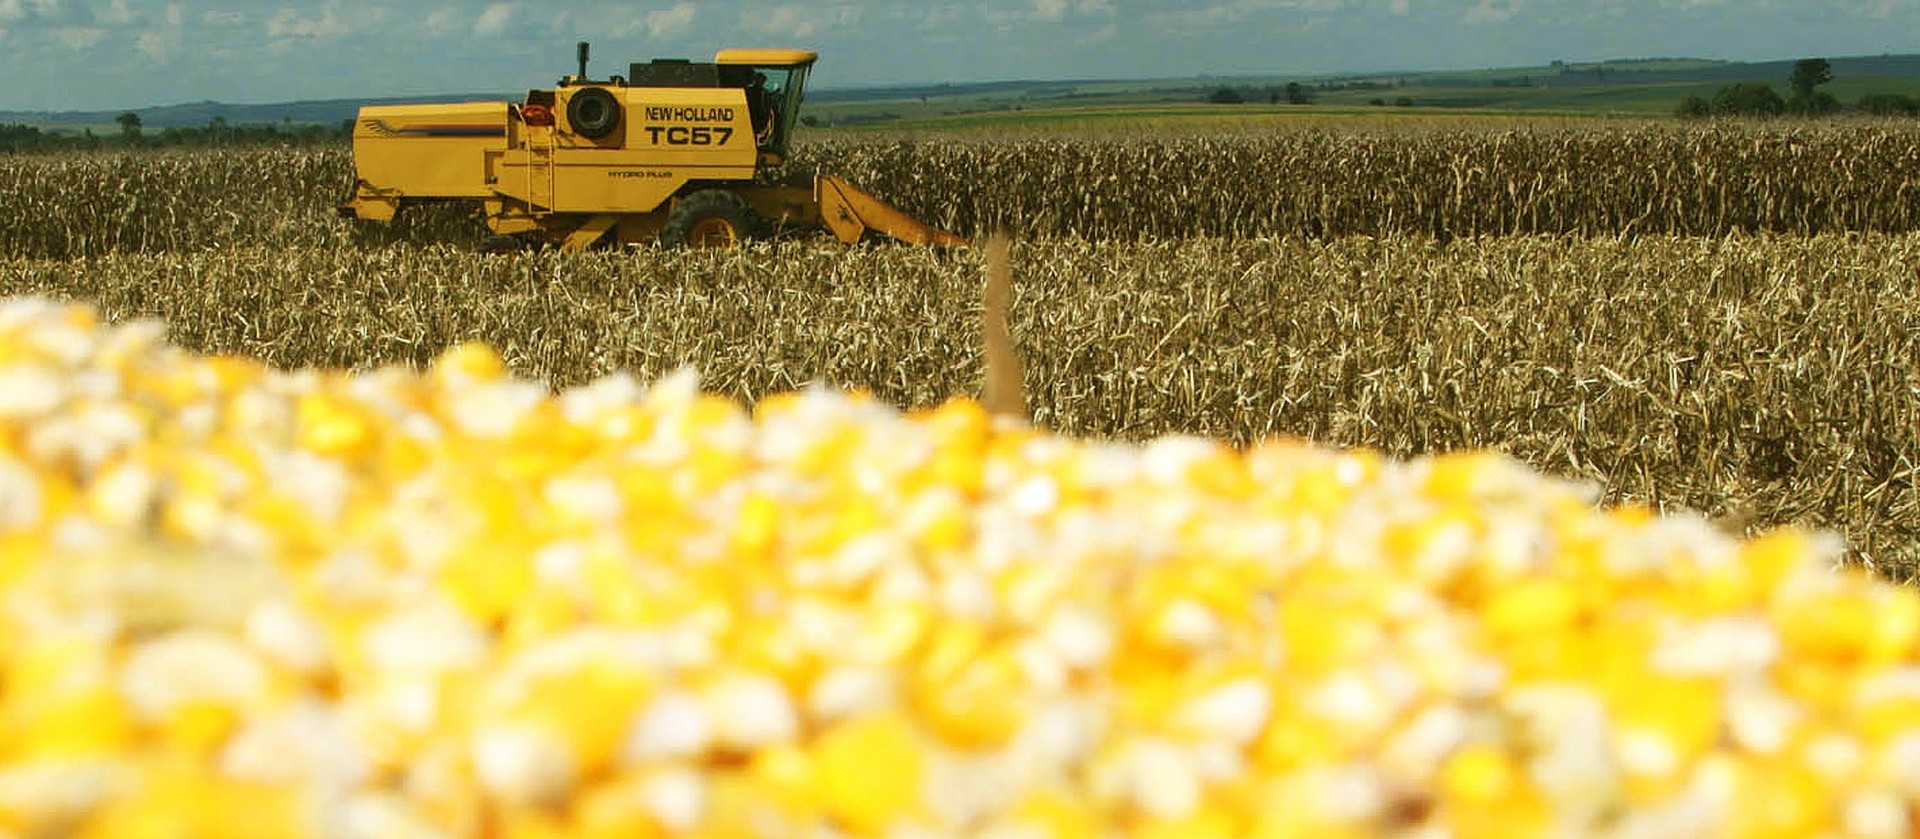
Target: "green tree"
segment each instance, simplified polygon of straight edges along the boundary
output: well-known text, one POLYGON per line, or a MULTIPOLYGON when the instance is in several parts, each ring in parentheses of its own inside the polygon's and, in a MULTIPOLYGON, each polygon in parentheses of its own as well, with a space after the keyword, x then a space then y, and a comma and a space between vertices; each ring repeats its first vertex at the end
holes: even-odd
POLYGON ((1840 103, 1830 94, 1823 92, 1817 92, 1807 97, 1796 96, 1786 103, 1786 112, 1797 115, 1809 116, 1839 112, 1841 108, 1840 103))
POLYGON ((1825 59, 1813 58, 1797 61, 1789 80, 1793 92, 1792 97, 1786 104, 1786 111, 1799 115, 1815 115, 1835 112, 1840 109, 1839 103, 1831 95, 1815 91, 1817 87, 1832 80, 1830 63, 1825 59))
POLYGON ((1813 99, 1815 88, 1832 80, 1830 62, 1823 58, 1811 58, 1797 61, 1790 77, 1790 83, 1796 99, 1813 99))
POLYGON ((1920 113, 1920 99, 1902 94, 1890 94, 1882 93, 1863 96, 1856 105, 1859 110, 1877 116, 1912 116, 1920 113))
POLYGON ((1713 113, 1723 115, 1776 116, 1784 111, 1785 103, 1771 87, 1763 83, 1746 82, 1722 88, 1713 98, 1713 113))
POLYGON ((1290 82, 1286 87, 1286 96, 1288 104, 1311 104, 1312 96, 1299 82, 1290 82))
POLYGON ((1208 102, 1215 104, 1244 104, 1244 98, 1239 92, 1229 87, 1223 86, 1209 95, 1208 102))
POLYGON ((0 149, 14 151, 35 149, 40 147, 45 139, 38 127, 22 124, 0 124, 0 149))
POLYGON ((1702 118, 1711 115, 1713 108, 1712 104, 1706 98, 1696 95, 1691 95, 1686 97, 1681 101, 1676 110, 1676 115, 1688 118, 1702 118))
POLYGON ((129 111, 118 115, 115 120, 120 127, 123 137, 128 140, 137 140, 141 135, 142 120, 137 113, 129 111))

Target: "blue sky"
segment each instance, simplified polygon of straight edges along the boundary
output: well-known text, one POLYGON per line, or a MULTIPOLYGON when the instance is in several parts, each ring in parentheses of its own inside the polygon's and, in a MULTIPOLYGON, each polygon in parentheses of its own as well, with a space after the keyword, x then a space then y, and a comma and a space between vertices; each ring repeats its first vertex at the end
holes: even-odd
POLYGON ((704 58, 722 46, 800 46, 822 51, 816 86, 1036 78, 1132 78, 1251 73, 1296 75, 1523 65, 1619 58, 1680 56, 1746 60, 1920 52, 1920 0, 1116 0, 980 0, 971 3, 882 0, 609 2, 605 0, 321 0, 297 4, 252 0, 0 0, 0 110, 126 108, 203 100, 250 102, 521 90, 546 85, 571 70, 576 40, 594 41, 597 75, 652 57, 704 58))

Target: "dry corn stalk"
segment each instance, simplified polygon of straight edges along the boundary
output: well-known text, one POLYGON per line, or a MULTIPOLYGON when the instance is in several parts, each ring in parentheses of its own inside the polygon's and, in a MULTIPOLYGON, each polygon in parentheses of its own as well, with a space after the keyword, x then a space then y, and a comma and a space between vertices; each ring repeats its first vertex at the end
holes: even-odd
POLYGON ((992 414, 1009 417, 1025 422, 1031 420, 1024 388, 1024 369, 1009 327, 1012 292, 1009 238, 1002 234, 991 237, 986 244, 986 277, 983 294, 982 330, 984 345, 985 373, 982 404, 992 414))

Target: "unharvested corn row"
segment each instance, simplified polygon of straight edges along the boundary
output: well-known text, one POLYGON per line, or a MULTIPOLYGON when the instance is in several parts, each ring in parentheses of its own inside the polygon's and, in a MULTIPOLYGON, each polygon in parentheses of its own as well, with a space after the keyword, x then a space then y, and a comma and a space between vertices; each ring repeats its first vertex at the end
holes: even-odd
POLYGON ((429 372, 287 373, 167 347, 157 324, 101 325, 89 309, 21 299, 0 307, 0 837, 372 837, 1019 836, 1911 837, 1920 790, 1920 595, 1833 566, 1837 545, 1793 530, 1738 543, 1695 518, 1596 508, 1590 495, 1483 451, 1405 462, 1275 440, 1241 451, 1186 437, 1129 447, 1073 441, 993 420, 968 399, 907 416, 859 395, 816 389, 763 400, 750 414, 679 374, 647 386, 618 375, 557 395, 512 377, 486 347, 454 347, 429 372))

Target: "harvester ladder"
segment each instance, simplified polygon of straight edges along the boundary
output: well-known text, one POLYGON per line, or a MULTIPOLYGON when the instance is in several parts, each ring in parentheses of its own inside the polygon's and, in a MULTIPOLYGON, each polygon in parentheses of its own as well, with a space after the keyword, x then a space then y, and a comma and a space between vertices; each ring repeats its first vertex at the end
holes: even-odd
POLYGON ((546 131, 529 131, 527 141, 528 163, 526 170, 526 193, 531 200, 530 212, 536 216, 552 215, 555 198, 556 182, 553 133, 550 129, 546 131), (535 190, 536 169, 540 174, 545 192, 535 190))

